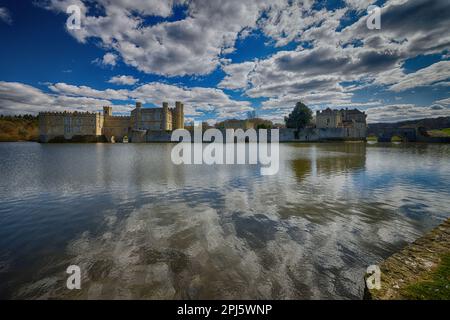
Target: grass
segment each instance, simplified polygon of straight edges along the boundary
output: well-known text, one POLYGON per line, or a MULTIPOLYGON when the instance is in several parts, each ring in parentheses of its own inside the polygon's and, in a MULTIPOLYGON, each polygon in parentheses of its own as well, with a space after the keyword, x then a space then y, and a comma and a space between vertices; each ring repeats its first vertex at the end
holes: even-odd
POLYGON ((442 136, 447 137, 445 136, 450 136, 450 128, 444 128, 446 129, 436 130, 431 130, 427 132, 432 136, 442 136))
POLYGON ((37 141, 39 133, 38 126, 38 122, 37 118, 31 118, 29 119, 13 117, 0 117, 0 142, 28 141, 37 141))
MULTIPOLYGON (((393 142, 402 142, 402 138, 398 136, 393 136, 391 140, 393 142)), ((376 136, 368 136, 367 139, 367 141, 378 141, 378 137, 376 136)))
POLYGON ((450 300, 450 253, 444 254, 441 259, 441 263, 435 271, 426 279, 415 284, 410 285, 402 290, 401 294, 405 299, 422 300, 450 300))

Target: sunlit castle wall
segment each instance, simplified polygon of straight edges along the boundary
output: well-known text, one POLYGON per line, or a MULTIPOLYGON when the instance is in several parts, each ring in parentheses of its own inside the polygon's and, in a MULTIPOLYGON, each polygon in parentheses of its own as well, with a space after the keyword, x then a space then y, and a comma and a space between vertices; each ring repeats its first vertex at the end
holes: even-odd
POLYGON ((102 135, 103 119, 104 121, 102 113, 78 112, 41 112, 39 115, 39 123, 40 141, 47 142, 53 139, 64 139, 69 140, 77 136, 84 136, 99 137, 102 135))
POLYGON ((124 137, 128 137, 131 129, 131 116, 112 116, 112 107, 107 106, 103 108, 104 112, 104 121, 103 126, 102 133, 108 141, 112 142, 113 141, 122 141, 124 137))
POLYGON ((131 112, 132 128, 136 130, 163 131, 170 131, 176 128, 183 128, 183 126, 178 124, 183 121, 184 121, 183 108, 179 106, 174 109, 170 109, 167 102, 163 102, 163 108, 142 108, 142 104, 138 102, 135 109, 131 112))

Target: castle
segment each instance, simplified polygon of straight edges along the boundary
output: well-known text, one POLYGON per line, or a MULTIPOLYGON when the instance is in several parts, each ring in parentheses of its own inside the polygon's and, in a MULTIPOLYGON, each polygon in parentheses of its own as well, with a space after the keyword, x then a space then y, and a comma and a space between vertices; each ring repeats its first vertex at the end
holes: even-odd
POLYGON ((308 141, 312 142, 319 141, 328 141, 365 140, 367 135, 367 125, 366 121, 367 115, 363 112, 356 109, 346 109, 334 110, 327 108, 328 109, 316 112, 315 121, 310 125, 300 130, 293 128, 286 128, 280 129, 280 141, 284 142, 291 141, 300 141, 298 142, 308 141))
POLYGON ((366 119, 367 115, 363 112, 356 109, 348 110, 350 109, 333 110, 329 108, 324 110, 316 112, 316 128, 351 128, 366 129, 366 119))
POLYGON ((131 116, 114 116, 112 113, 112 107, 108 106, 103 107, 103 113, 79 112, 43 112, 39 113, 39 139, 41 142, 64 141, 83 141, 87 142, 104 141, 113 142, 131 140, 131 142, 143 142, 146 140, 145 136, 151 132, 156 132, 163 134, 178 129, 184 129, 184 106, 182 102, 177 101, 174 108, 169 108, 168 102, 163 102, 162 108, 143 108, 141 103, 137 101, 135 109, 131 110, 131 116))

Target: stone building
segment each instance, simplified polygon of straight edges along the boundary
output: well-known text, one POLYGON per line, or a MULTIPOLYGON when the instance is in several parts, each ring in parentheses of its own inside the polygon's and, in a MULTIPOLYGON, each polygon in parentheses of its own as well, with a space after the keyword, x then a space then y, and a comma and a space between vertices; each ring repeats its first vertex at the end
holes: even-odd
POLYGON ((367 126, 366 121, 367 114, 356 109, 350 109, 333 110, 328 108, 324 110, 316 112, 316 128, 353 128, 362 129, 366 130, 367 126))
POLYGON ((184 128, 184 106, 181 102, 177 101, 174 109, 168 107, 168 102, 163 102, 163 108, 143 108, 140 102, 136 102, 136 108, 131 113, 132 128, 138 130, 163 131, 170 131, 184 128))
POLYGON ((87 112, 43 112, 39 113, 39 121, 40 141, 43 142, 72 140, 70 141, 111 141, 109 142, 121 141, 126 137, 132 137, 134 131, 145 134, 150 131, 159 131, 166 132, 184 128, 184 105, 180 102, 176 102, 175 108, 169 108, 168 103, 163 102, 163 108, 143 108, 141 103, 137 101, 135 109, 131 111, 131 116, 114 116, 112 113, 112 107, 108 106, 103 107, 103 114, 99 112, 95 113, 87 112))
POLYGON ((350 109, 333 110, 328 108, 324 110, 316 112, 315 126, 308 127, 301 130, 287 128, 280 130, 280 141, 308 141, 359 140, 365 140, 367 136, 366 114, 356 109, 348 110, 350 109))
POLYGON ((100 137, 102 134, 102 130, 104 122, 104 117, 101 113, 79 112, 41 112, 39 115, 39 137, 40 141, 45 142, 52 140, 61 141, 59 140, 71 139, 75 136, 84 136, 89 137, 89 139, 100 137))
POLYGON ((341 110, 333 110, 329 108, 325 109, 326 110, 316 112, 316 128, 337 128, 342 126, 342 115, 340 111, 341 110))

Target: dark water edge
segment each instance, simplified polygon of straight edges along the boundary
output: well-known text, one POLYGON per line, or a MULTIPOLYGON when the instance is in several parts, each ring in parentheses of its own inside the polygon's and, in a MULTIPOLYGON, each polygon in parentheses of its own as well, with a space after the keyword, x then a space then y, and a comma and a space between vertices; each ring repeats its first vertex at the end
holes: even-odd
POLYGON ((170 160, 171 144, 67 144, 1 143, 0 151, 0 298, 129 298, 152 299, 164 298, 213 299, 217 298, 256 299, 361 299, 363 291, 362 277, 367 266, 381 261, 450 216, 450 182, 450 145, 337 143, 303 144, 280 144, 281 170, 276 176, 260 176, 259 166, 174 166, 170 160), (82 290, 75 292, 65 289, 66 267, 77 263, 83 271, 82 290))

